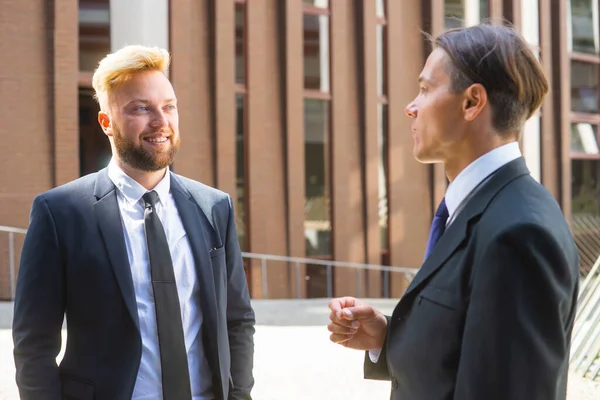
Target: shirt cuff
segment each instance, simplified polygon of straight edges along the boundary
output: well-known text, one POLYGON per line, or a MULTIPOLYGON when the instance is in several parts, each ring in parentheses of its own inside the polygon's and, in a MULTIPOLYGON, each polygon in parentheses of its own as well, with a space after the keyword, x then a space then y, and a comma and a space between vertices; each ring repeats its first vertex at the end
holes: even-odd
POLYGON ((369 357, 371 362, 375 364, 378 362, 382 349, 374 349, 368 351, 369 357))

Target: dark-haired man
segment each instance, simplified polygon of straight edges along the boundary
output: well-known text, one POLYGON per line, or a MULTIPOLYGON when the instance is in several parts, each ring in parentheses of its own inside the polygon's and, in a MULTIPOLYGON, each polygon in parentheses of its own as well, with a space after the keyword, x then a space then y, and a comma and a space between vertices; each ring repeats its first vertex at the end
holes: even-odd
POLYGON ((433 41, 434 47, 419 78, 420 92, 406 108, 406 115, 412 119, 413 154, 422 163, 444 163, 450 185, 434 217, 423 265, 390 317, 353 298, 337 298, 330 301, 332 341, 354 349, 368 350, 365 362, 365 377, 373 379, 387 379, 392 381, 391 399, 526 400, 565 400, 570 338, 575 312, 578 281, 578 254, 569 228, 554 198, 531 177, 519 150, 518 141, 525 122, 541 104, 549 86, 539 64, 523 39, 511 28, 485 25, 447 31, 433 41))

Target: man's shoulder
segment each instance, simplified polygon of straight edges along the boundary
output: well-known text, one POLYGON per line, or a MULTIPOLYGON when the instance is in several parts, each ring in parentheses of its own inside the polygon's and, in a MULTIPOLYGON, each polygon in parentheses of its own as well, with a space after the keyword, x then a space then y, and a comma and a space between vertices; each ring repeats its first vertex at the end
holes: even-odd
POLYGON ((220 190, 205 184, 189 178, 171 172, 173 178, 186 190, 190 192, 194 198, 200 198, 217 201, 222 200, 228 200, 229 196, 228 194, 220 190))
POLYGON ((95 184, 99 173, 97 172, 79 178, 65 184, 60 185, 40 194, 38 197, 52 201, 61 200, 75 199, 88 196, 93 196, 95 184))
POLYGON ((480 226, 489 228, 487 234, 493 237, 509 232, 528 232, 532 229, 552 235, 562 236, 570 232, 568 224, 560 207, 552 195, 540 184, 528 175, 512 182, 500 191, 492 200, 480 219, 480 226))

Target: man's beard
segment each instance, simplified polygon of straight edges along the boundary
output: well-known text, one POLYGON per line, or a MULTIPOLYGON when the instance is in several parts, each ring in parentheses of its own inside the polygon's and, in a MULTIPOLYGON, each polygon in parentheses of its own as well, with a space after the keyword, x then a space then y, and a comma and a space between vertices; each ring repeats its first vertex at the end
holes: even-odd
POLYGON ((179 149, 180 141, 179 136, 174 140, 174 135, 170 135, 168 139, 170 145, 167 151, 153 151, 145 148, 141 142, 138 146, 136 142, 122 134, 119 130, 113 127, 113 136, 114 146, 119 157, 123 162, 138 170, 151 172, 161 170, 171 165, 175 155, 179 149))

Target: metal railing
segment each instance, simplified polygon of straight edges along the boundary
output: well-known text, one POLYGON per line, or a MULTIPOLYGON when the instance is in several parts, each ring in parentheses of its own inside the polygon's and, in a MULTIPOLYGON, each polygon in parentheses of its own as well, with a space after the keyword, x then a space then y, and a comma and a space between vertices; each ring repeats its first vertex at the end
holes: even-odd
MULTIPOLYGON (((418 270, 413 268, 409 268, 356 263, 306 258, 292 257, 242 252, 242 258, 249 260, 258 260, 261 264, 261 294, 264 299, 268 299, 268 262, 282 262, 288 265, 294 265, 295 273, 295 292, 296 298, 300 298, 302 293, 301 282, 305 281, 301 274, 301 265, 318 265, 326 268, 326 287, 327 297, 333 297, 333 268, 347 268, 356 270, 356 279, 357 293, 360 298, 362 294, 363 276, 362 271, 369 270, 384 271, 388 273, 383 274, 383 297, 389 297, 389 279, 390 273, 403 273, 406 279, 410 282, 418 270)), ((26 234, 27 230, 25 229, 4 226, 0 226, 0 232, 8 233, 9 270, 10 292, 10 300, 14 299, 15 293, 16 273, 15 250, 15 234, 26 234)))
POLYGON ((412 268, 388 266, 347 262, 307 258, 292 257, 242 252, 242 258, 252 260, 260 260, 261 266, 261 294, 263 299, 268 299, 268 279, 267 262, 270 261, 282 262, 294 266, 295 276, 295 292, 296 298, 301 298, 301 289, 300 285, 303 280, 301 276, 301 265, 319 265, 326 268, 326 293, 328 298, 333 297, 333 268, 347 268, 356 270, 356 289, 357 297, 362 297, 363 277, 361 272, 367 270, 384 271, 388 273, 383 274, 383 297, 389 297, 389 273, 394 272, 399 273, 403 273, 410 283, 419 269, 412 268))
POLYGON ((10 298, 14 299, 15 296, 16 278, 15 247, 15 234, 26 234, 27 230, 25 229, 4 226, 0 226, 0 232, 4 232, 8 233, 8 242, 9 264, 9 274, 10 294, 10 298))
POLYGON ((572 335, 570 366, 571 370, 582 376, 593 380, 600 379, 600 256, 596 261, 585 279, 581 285, 577 305, 577 313, 575 319, 572 335))

